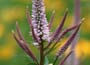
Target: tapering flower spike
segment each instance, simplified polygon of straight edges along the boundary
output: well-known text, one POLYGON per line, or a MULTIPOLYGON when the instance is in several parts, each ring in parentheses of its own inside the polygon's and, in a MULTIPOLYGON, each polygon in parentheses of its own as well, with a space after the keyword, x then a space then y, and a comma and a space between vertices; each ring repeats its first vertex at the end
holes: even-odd
POLYGON ((32 8, 32 25, 35 33, 38 37, 39 40, 42 41, 40 40, 48 41, 49 43, 50 40, 49 35, 49 31, 48 24, 45 13, 45 9, 43 1, 45 0, 32 0, 33 3, 32 8))
POLYGON ((54 21, 55 13, 55 11, 53 11, 49 22, 49 26, 48 26, 49 28, 50 30, 54 21))
POLYGON ((30 50, 30 49, 26 43, 25 41, 24 43, 24 41, 17 38, 15 33, 14 32, 13 30, 12 32, 15 39, 19 45, 30 57, 35 61, 37 61, 35 57, 30 50))
MULTIPOLYGON (((64 16, 60 24, 57 28, 53 34, 51 34, 50 42, 49 43, 46 47, 45 49, 46 49, 51 46, 51 43, 55 41, 55 40, 59 35, 60 34, 63 27, 65 21, 68 13, 68 9, 66 9, 64 16)), ((54 16, 54 12, 52 16, 51 18, 55 17, 54 16)), ((52 20, 49 25, 52 25, 52 21, 54 20, 52 20)))
POLYGON ((64 45, 61 47, 57 54, 57 56, 61 56, 61 54, 63 54, 69 46, 74 39, 80 27, 80 25, 79 25, 72 35, 71 35, 64 45))
POLYGON ((57 37, 55 41, 57 41, 54 43, 58 43, 60 40, 61 39, 66 35, 64 34, 66 34, 71 31, 77 28, 81 23, 81 22, 78 24, 76 24, 71 27, 66 29, 60 33, 58 37, 57 37))
POLYGON ((18 25, 18 22, 16 22, 16 30, 20 39, 21 40, 25 41, 25 40, 22 34, 18 25))
POLYGON ((81 22, 77 27, 75 31, 74 31, 72 35, 71 33, 71 35, 64 45, 63 45, 57 53, 56 56, 54 63, 55 64, 57 59, 64 53, 71 44, 72 42, 75 38, 76 34, 77 34, 82 22, 84 21, 84 17, 81 21, 81 22))
POLYGON ((50 42, 50 43, 54 41, 58 36, 60 34, 63 27, 65 21, 68 13, 68 9, 66 9, 64 16, 60 24, 56 30, 53 34, 51 39, 50 42))
MULTIPOLYGON (((71 31, 77 28, 81 23, 80 21, 80 23, 72 26, 73 27, 68 28, 61 32, 55 40, 54 44, 52 48, 56 46, 56 45, 65 35, 66 34, 71 31)), ((51 43, 49 43, 47 47, 45 49, 49 47, 50 47, 51 43)), ((49 51, 48 50, 48 52, 49 52, 49 51)))
POLYGON ((57 38, 55 43, 58 43, 60 40, 61 38, 62 40, 63 36, 66 36, 64 35, 71 31, 75 29, 80 25, 82 24, 82 23, 85 19, 86 18, 82 18, 81 22, 79 22, 79 23, 72 26, 73 27, 68 28, 61 32, 57 38))
POLYGON ((34 55, 29 47, 29 46, 25 40, 21 32, 17 22, 16 23, 16 30, 19 38, 18 39, 14 31, 12 31, 13 36, 16 41, 19 45, 31 58, 38 64, 36 57, 34 55))
POLYGON ((54 65, 55 65, 55 64, 58 59, 67 49, 70 45, 71 43, 74 39, 80 27, 80 25, 79 25, 72 35, 71 35, 67 41, 60 49, 56 55, 56 57, 54 61, 54 65))
MULTIPOLYGON (((66 34, 71 31, 75 29, 79 26, 81 25, 81 21, 79 24, 74 25, 71 27, 66 29, 59 34, 54 43, 50 50, 45 53, 47 55, 57 44, 64 36, 66 34)), ((51 46, 50 45, 50 44, 45 48, 45 49, 51 46)))
POLYGON ((67 59, 73 52, 74 51, 70 51, 66 56, 59 64, 60 65, 64 65, 64 63, 67 59))

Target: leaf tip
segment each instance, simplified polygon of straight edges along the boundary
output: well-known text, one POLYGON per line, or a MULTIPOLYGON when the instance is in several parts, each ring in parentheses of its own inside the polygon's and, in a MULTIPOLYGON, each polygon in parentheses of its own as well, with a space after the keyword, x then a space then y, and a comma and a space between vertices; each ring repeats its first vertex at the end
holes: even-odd
POLYGON ((15 33, 13 29, 12 31, 11 31, 13 35, 15 33))
POLYGON ((70 9, 66 8, 66 12, 68 12, 68 10, 70 9))
POLYGON ((52 13, 55 14, 55 10, 54 9, 52 13))
POLYGON ((86 18, 82 18, 81 21, 83 22, 85 19, 86 18))
POLYGON ((27 4, 26 9, 29 9, 29 6, 27 4))

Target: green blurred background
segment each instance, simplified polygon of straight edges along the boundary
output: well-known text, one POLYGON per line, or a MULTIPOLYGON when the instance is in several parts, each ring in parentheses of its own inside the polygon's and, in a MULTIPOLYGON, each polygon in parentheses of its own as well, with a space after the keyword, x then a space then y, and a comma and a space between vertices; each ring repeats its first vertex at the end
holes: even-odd
MULTIPOLYGON (((31 62, 33 61, 23 52, 23 51, 16 43, 12 36, 11 30, 15 30, 15 23, 17 20, 19 24, 23 34, 25 38, 30 44, 33 43, 31 36, 29 36, 29 26, 27 22, 26 13, 26 6, 29 6, 30 8, 30 13, 31 11, 32 4, 31 0, 0 0, 0 65, 27 65, 31 62)), ((90 65, 90 0, 81 0, 81 18, 83 17, 85 18, 85 22, 82 25, 80 31, 80 38, 78 43, 76 47, 76 52, 77 56, 80 60, 81 65, 90 65)), ((65 26, 66 27, 70 26, 73 23, 74 19, 74 0, 45 0, 46 10, 47 18, 49 21, 52 11, 55 10, 56 12, 55 18, 54 22, 55 20, 53 27, 53 29, 55 29, 62 17, 66 8, 70 9, 69 10, 69 14, 66 21, 65 26)))

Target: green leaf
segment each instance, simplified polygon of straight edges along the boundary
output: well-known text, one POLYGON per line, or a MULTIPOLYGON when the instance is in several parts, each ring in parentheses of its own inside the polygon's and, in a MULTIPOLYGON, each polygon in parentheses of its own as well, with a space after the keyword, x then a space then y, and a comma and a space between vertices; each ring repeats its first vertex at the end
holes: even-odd
POLYGON ((35 63, 28 63, 30 64, 26 64, 29 65, 38 65, 35 63))
POLYGON ((47 57, 45 57, 45 64, 43 65, 48 65, 49 63, 49 61, 47 57))

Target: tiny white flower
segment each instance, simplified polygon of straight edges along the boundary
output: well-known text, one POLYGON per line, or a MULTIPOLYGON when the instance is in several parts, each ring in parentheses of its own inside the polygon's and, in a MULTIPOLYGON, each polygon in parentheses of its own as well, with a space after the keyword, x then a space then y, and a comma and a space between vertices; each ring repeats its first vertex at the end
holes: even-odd
POLYGON ((34 42, 33 45, 37 46, 40 45, 36 42, 34 42))
POLYGON ((50 64, 48 65, 52 65, 54 64, 50 64))

